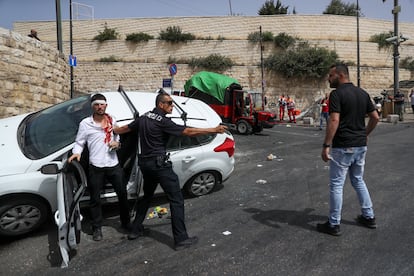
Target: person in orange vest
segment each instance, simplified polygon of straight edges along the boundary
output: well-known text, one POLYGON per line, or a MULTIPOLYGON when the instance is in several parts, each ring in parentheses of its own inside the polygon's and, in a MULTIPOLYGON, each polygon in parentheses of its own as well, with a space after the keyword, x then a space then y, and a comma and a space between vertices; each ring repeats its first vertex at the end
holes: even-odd
POLYGON ((283 122, 284 118, 286 103, 286 99, 284 95, 282 94, 279 99, 278 101, 279 109, 279 118, 281 122, 282 120, 283 122))
POLYGON ((296 123, 295 112, 295 103, 293 99, 288 96, 287 97, 286 102, 289 119, 289 122, 292 123, 296 123))

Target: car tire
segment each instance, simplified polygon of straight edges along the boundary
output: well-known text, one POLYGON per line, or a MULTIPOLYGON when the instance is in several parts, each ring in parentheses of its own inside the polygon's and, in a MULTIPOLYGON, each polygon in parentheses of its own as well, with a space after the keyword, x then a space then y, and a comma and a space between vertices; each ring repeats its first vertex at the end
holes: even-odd
POLYGON ((239 134, 246 135, 251 133, 252 131, 252 127, 248 122, 244 120, 241 120, 237 122, 237 130, 239 134))
POLYGON ((33 231, 40 227, 45 222, 49 215, 48 206, 40 200, 30 196, 21 196, 19 197, 11 197, 3 199, 0 208, 0 236, 9 236, 9 237, 22 235, 33 231))
POLYGON ((205 171, 195 175, 188 181, 187 182, 184 187, 186 193, 193 197, 203 196, 212 192, 216 186, 220 181, 220 177, 218 172, 212 171, 205 171))

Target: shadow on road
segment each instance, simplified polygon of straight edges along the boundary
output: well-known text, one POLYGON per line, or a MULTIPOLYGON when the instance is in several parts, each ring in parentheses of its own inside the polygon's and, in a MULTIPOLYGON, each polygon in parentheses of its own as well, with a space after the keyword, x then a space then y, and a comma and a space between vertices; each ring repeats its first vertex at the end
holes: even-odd
MULTIPOLYGON (((315 222, 324 222, 327 220, 327 216, 322 216, 320 215, 310 214, 315 210, 311 208, 307 208, 302 211, 288 210, 262 210, 255 208, 248 208, 243 210, 248 213, 253 213, 252 218, 257 221, 265 225, 276 228, 280 228, 280 223, 292 225, 303 228, 307 230, 311 230, 316 231, 315 222)), ((351 221, 342 220, 341 223, 346 224, 352 225, 356 225, 356 223, 351 221)))

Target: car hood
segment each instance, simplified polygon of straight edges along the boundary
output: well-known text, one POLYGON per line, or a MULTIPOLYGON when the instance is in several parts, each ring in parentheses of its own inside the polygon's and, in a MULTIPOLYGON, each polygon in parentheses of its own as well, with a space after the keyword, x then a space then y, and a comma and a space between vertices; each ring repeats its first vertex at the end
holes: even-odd
POLYGON ((16 174, 25 172, 27 168, 31 165, 32 161, 23 155, 18 144, 17 130, 19 126, 22 121, 28 114, 24 114, 16 116, 2 119, 0 119, 0 157, 1 155, 0 164, 0 176, 16 174))

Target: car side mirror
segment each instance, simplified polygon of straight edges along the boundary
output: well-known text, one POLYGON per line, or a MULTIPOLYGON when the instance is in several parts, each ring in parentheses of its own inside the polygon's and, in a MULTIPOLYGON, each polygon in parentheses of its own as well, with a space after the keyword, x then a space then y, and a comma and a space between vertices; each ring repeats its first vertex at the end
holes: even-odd
POLYGON ((41 173, 48 175, 53 174, 58 174, 60 171, 57 164, 45 164, 47 165, 43 165, 40 169, 41 173))

